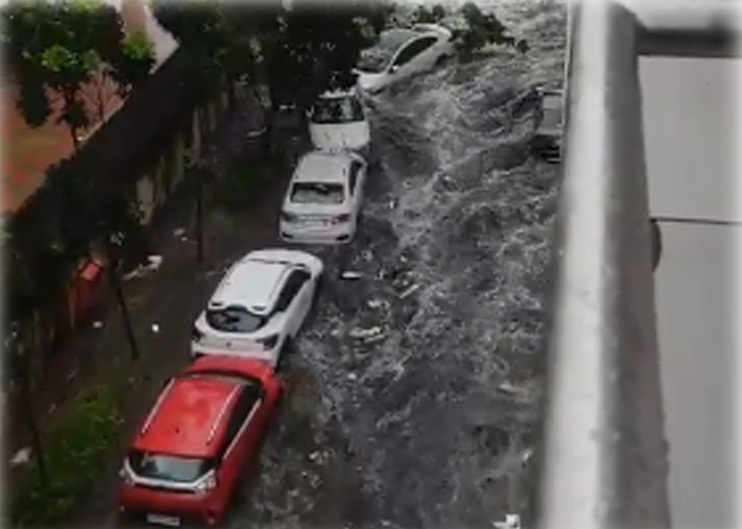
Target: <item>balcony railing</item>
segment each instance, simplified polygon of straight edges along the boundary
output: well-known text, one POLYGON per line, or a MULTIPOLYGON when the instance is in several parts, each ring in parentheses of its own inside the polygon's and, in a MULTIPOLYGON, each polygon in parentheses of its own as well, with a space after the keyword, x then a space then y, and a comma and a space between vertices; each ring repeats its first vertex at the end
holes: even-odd
POLYGON ((545 403, 543 442, 538 459, 534 526, 543 529, 670 528, 668 444, 665 434, 654 289, 642 105, 638 60, 640 54, 727 56, 735 46, 733 16, 729 3, 683 6, 652 3, 653 8, 639 14, 640 2, 627 7, 628 0, 621 4, 609 2, 577 2, 569 5, 567 63, 565 77, 565 133, 562 156, 564 173, 557 224, 555 273, 548 352, 549 375, 545 403))

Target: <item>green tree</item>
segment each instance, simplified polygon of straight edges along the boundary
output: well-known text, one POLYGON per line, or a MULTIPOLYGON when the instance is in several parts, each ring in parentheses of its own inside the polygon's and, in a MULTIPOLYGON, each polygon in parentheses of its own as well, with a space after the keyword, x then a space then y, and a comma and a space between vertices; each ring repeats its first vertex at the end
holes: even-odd
POLYGON ((454 31, 454 37, 457 50, 464 61, 469 60, 483 47, 494 44, 512 47, 523 53, 528 52, 528 43, 524 40, 519 40, 510 35, 509 30, 494 14, 483 14, 478 6, 472 2, 468 2, 461 7, 460 12, 467 24, 467 29, 454 31))
MULTIPOLYGON (((151 68, 152 56, 141 43, 139 37, 125 38, 121 16, 113 6, 90 0, 60 0, 53 2, 34 2, 12 1, 2 9, 5 28, 3 39, 10 67, 20 87, 17 105, 28 124, 33 127, 41 126, 50 117, 57 102, 61 103, 57 120, 67 125, 74 147, 80 148, 79 132, 91 123, 88 107, 84 103, 85 91, 96 77, 111 71, 110 76, 126 91, 142 80, 141 70, 151 68)), ((99 119, 104 105, 98 104, 99 119)))
POLYGON ((416 23, 439 23, 446 15, 446 11, 444 7, 438 4, 428 7, 422 5, 418 7, 413 14, 413 17, 416 23))
POLYGON ((171 32, 192 57, 205 77, 213 83, 224 83, 236 78, 264 78, 268 82, 274 106, 284 101, 296 103, 301 107, 308 106, 317 94, 336 83, 347 84, 352 81, 352 70, 362 49, 372 43, 376 33, 385 23, 388 3, 351 1, 331 5, 320 3, 298 2, 289 9, 277 2, 263 3, 253 6, 248 6, 222 1, 191 0, 177 3, 166 1, 154 4, 154 13, 161 25, 171 32))

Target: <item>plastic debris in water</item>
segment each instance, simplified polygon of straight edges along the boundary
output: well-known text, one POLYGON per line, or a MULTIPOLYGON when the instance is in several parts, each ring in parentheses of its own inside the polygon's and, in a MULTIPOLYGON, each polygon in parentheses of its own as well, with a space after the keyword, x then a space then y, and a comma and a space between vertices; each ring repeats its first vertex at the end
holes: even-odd
POLYGON ((346 271, 342 272, 340 277, 343 279, 350 280, 356 280, 361 278, 362 277, 360 273, 352 271, 346 271))
POLYGON ((374 299, 370 299, 367 304, 369 308, 375 309, 376 308, 380 308, 384 304, 382 300, 374 299))
POLYGON ((151 255, 147 257, 148 263, 145 268, 151 271, 156 271, 161 266, 163 261, 163 257, 159 255, 151 255))
POLYGON ((353 338, 369 338, 375 336, 377 336, 382 333, 382 328, 377 326, 369 329, 355 328, 349 332, 349 336, 353 338))
POLYGON ((26 464, 30 461, 31 451, 31 447, 24 447, 17 452, 11 459, 10 462, 12 466, 16 466, 26 464))
POLYGON ((103 323, 100 321, 94 321, 92 326, 96 329, 100 329, 103 327, 103 323))
POLYGON ((414 284, 404 291, 399 297, 400 299, 404 299, 409 296, 420 288, 420 284, 414 284))
POLYGON ((160 328, 158 324, 152 324, 151 328, 154 333, 159 333, 160 328))
POLYGON ((520 518, 518 514, 506 514, 504 522, 493 522, 493 526, 497 529, 521 529, 520 518))

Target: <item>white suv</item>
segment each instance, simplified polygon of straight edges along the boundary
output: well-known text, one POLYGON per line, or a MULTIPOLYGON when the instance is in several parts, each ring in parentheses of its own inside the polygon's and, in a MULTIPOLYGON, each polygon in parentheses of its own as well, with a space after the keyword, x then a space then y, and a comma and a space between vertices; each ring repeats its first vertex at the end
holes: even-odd
POLYGON ((275 367, 286 342, 297 335, 312 306, 324 267, 321 261, 313 255, 293 250, 267 249, 249 253, 232 266, 220 283, 204 310, 195 322, 192 333, 191 352, 193 356, 214 354, 233 355, 261 359, 275 367))
POLYGON ((367 163, 359 155, 349 152, 330 153, 319 151, 315 151, 303 156, 300 160, 290 182, 280 215, 279 230, 283 241, 314 244, 333 244, 350 242, 355 234, 362 205, 364 184, 367 172, 367 163))
POLYGON ((370 128, 365 111, 355 90, 329 91, 321 95, 315 102, 308 114, 310 138, 315 149, 328 151, 351 150, 367 155, 369 151, 370 139, 370 128))

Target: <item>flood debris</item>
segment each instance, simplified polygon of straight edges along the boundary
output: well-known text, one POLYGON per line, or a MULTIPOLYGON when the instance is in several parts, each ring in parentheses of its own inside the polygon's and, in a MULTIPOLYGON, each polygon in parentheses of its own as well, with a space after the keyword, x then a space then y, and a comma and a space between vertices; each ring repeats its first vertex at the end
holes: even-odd
POLYGON ((345 280, 357 280, 362 278, 362 274, 358 272, 352 271, 345 271, 341 272, 340 277, 345 280))
POLYGON ((420 288, 420 284, 413 284, 412 286, 408 287, 405 291, 401 293, 399 297, 400 299, 404 299, 408 297, 415 292, 420 288))
POLYGON ((10 460, 11 466, 17 466, 24 465, 30 462, 31 456, 32 451, 30 447, 25 447, 17 451, 10 460))
POLYGON ((383 331, 382 327, 376 326, 371 328, 366 329, 360 328, 355 328, 351 330, 348 334, 351 338, 361 339, 365 339, 373 337, 380 335, 383 331))
POLYGON ((123 276, 123 280, 125 281, 146 276, 159 270, 163 262, 163 257, 155 254, 147 256, 146 263, 139 266, 134 270, 123 276))
POLYGON ((517 514, 506 514, 504 522, 493 522, 494 529, 521 529, 520 516, 517 514))
POLYGON ((509 381, 506 380, 497 386, 498 390, 515 398, 523 400, 529 400, 532 394, 531 388, 522 385, 520 386, 515 385, 509 381))
POLYGON ((103 322, 98 320, 97 320, 93 322, 92 327, 95 329, 101 329, 103 326, 103 322))

